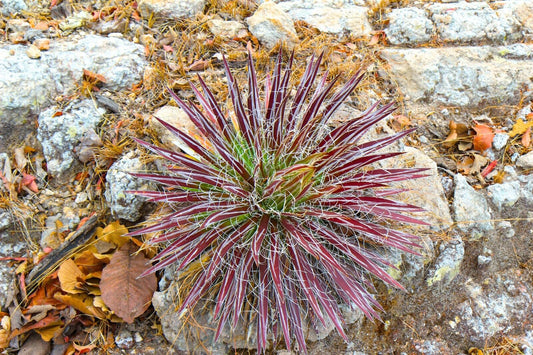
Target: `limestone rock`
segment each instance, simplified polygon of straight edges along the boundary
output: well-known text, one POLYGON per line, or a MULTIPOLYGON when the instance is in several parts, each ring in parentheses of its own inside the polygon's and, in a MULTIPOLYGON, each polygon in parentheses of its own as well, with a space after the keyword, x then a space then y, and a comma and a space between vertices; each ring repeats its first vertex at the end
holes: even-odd
POLYGON ((273 2, 267 1, 259 6, 253 15, 246 19, 250 32, 268 48, 272 48, 277 44, 281 42, 285 42, 290 49, 298 42, 298 38, 292 19, 287 13, 283 11, 281 7, 273 2))
POLYGON ((286 1, 279 1, 278 6, 285 11, 295 20, 299 20, 304 21, 322 32, 342 34, 345 31, 349 31, 353 36, 358 37, 368 35, 372 30, 367 14, 369 8, 354 5, 353 1, 343 0, 338 1, 332 0, 290 0, 286 1))
POLYGON ((205 0, 140 0, 138 3, 138 8, 142 16, 148 19, 152 14, 157 17, 168 19, 189 18, 193 18, 202 12, 205 5, 205 0))
POLYGON ((389 15, 390 23, 388 27, 385 30, 388 40, 393 44, 414 44, 427 42, 430 40, 433 33, 433 24, 424 10, 412 7, 414 8, 401 8, 392 10, 389 15))

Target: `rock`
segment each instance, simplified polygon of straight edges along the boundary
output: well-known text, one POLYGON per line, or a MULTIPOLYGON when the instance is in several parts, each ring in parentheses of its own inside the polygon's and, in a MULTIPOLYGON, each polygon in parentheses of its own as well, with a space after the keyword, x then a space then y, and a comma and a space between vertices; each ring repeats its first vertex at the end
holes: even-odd
POLYGON ((510 12, 522 26, 523 31, 529 34, 533 34, 533 2, 526 0, 513 0, 511 1, 505 1, 503 4, 503 8, 499 11, 503 13, 510 12))
POLYGON ((33 43, 40 51, 47 50, 50 48, 50 40, 47 38, 38 38, 40 39, 36 39, 33 43))
POLYGON ((519 157, 516 161, 516 165, 521 168, 526 170, 528 169, 532 169, 533 167, 533 151, 531 151, 526 154, 519 157))
POLYGON ((280 6, 271 1, 267 1, 259 6, 251 17, 247 17, 246 21, 249 27, 249 31, 268 48, 272 48, 281 41, 291 48, 298 42, 298 38, 292 19, 287 13, 282 10, 280 6))
POLYGON ((531 67, 533 63, 533 45, 517 44, 516 45, 496 47, 483 46, 477 47, 419 48, 415 49, 386 49, 382 51, 383 58, 387 60, 391 67, 392 79, 396 81, 403 92, 411 102, 428 102, 434 105, 441 104, 455 106, 478 106, 482 104, 500 105, 503 97, 507 103, 516 102, 520 99, 520 90, 523 85, 531 85, 531 67))
MULTIPOLYGON (((187 133, 197 133, 197 129, 193 122, 189 118, 187 114, 181 109, 179 107, 167 105, 162 107, 157 111, 155 112, 153 116, 158 118, 187 133)), ((150 125, 160 139, 162 143, 170 149, 178 151, 182 150, 188 154, 199 158, 198 154, 191 149, 155 119, 153 117, 150 121, 150 125)))
POLYGON ((488 196, 491 198, 493 203, 494 203, 500 211, 502 207, 508 207, 513 206, 520 196, 520 190, 521 190, 519 181, 515 181, 511 182, 503 182, 505 183, 491 185, 487 187, 488 196))
POLYGON ((126 329, 121 329, 115 338, 115 343, 119 349, 129 349, 133 347, 134 343, 134 339, 131 333, 131 332, 126 329))
POLYGON ((139 158, 135 156, 135 151, 132 151, 127 154, 115 162, 110 168, 107 173, 106 180, 106 190, 104 195, 112 214, 117 218, 124 219, 133 222, 137 221, 141 216, 141 209, 144 203, 144 199, 140 196, 124 192, 135 190, 148 190, 151 185, 145 181, 130 175, 130 173, 145 171, 146 168, 139 158))
POLYGON ((460 174, 455 174, 455 186, 453 206, 456 221, 460 230, 471 233, 470 237, 474 240, 480 238, 483 232, 489 231, 494 229, 490 210, 486 200, 482 194, 474 190, 468 183, 465 177, 460 174))
POLYGON ((41 52, 38 47, 32 44, 33 45, 30 45, 26 51, 27 56, 32 59, 37 59, 41 57, 41 52))
POLYGON ((66 31, 68 32, 84 26, 92 21, 92 16, 89 12, 85 11, 79 11, 69 16, 63 21, 59 23, 59 27, 62 31, 66 31))
POLYGON ((469 339, 473 342, 478 342, 482 346, 486 340, 503 333, 513 331, 523 331, 522 324, 530 318, 528 310, 532 301, 531 295, 527 292, 528 288, 523 280, 517 279, 517 274, 513 269, 496 275, 491 283, 495 287, 486 287, 478 284, 472 280, 467 280, 464 286, 467 291, 469 298, 458 306, 460 321, 457 326, 456 333, 469 339))
POLYGON ((396 158, 388 159, 387 166, 398 168, 404 167, 423 168, 430 169, 424 173, 429 176, 422 178, 403 182, 399 185, 403 188, 411 189, 410 191, 397 195, 399 200, 424 208, 428 212, 417 217, 430 224, 431 228, 437 230, 443 230, 447 229, 453 224, 443 186, 438 172, 436 163, 424 153, 420 150, 412 147, 406 147, 403 149, 406 153, 396 158))
POLYGON ((107 79, 104 88, 111 90, 117 90, 129 87, 140 80, 146 63, 143 47, 122 39, 90 35, 77 40, 58 40, 50 43, 50 49, 41 53, 41 60, 32 60, 25 54, 27 47, 23 45, 5 45, 0 47, 0 111, 0 151, 5 148, 17 138, 26 134, 33 129, 32 118, 45 107, 51 104, 54 96, 71 94, 82 79, 84 69, 103 75, 107 79))
POLYGON ((462 42, 489 40, 500 42, 506 40, 516 40, 520 38, 520 24, 514 17, 509 17, 503 12, 500 17, 486 2, 460 2, 451 4, 442 4, 436 3, 429 6, 430 11, 438 33, 441 39, 445 41, 462 42))
POLYGON ((426 11, 415 7, 411 8, 407 8, 393 9, 388 16, 390 23, 388 27, 385 30, 388 40, 393 44, 413 44, 424 43, 430 41, 433 34, 433 24, 428 17, 426 11))
POLYGON ((8 228, 12 223, 12 217, 11 213, 7 210, 3 209, 0 209, 0 232, 1 232, 8 228))
POLYGON ((211 33, 216 36, 232 39, 233 38, 242 38, 247 37, 248 33, 245 26, 241 23, 237 21, 226 21, 219 19, 211 19, 207 24, 211 33))
POLYGON ((2 15, 7 17, 19 14, 24 11, 28 11, 28 6, 24 0, 2 0, 1 4, 0 5, 0 10, 2 14, 2 15))
POLYGON ((303 0, 290 0, 286 1, 280 1, 278 4, 279 8, 286 12, 295 20, 300 20, 305 22, 323 32, 341 34, 345 31, 349 31, 355 37, 359 37, 369 35, 372 29, 367 16, 368 8, 354 5, 353 1, 345 0, 336 1, 334 0, 317 0, 313 1, 303 0))
POLYGON ((504 148, 508 142, 509 136, 507 133, 496 133, 493 139, 493 141, 492 145, 495 150, 500 150, 504 148))
POLYGON ((46 355, 50 354, 51 342, 44 341, 39 334, 33 333, 29 337, 24 343, 18 352, 18 354, 23 355, 46 355))
POLYGON ((456 238, 450 242, 443 242, 439 247, 440 252, 436 259, 433 267, 428 272, 426 278, 426 282, 429 288, 430 287, 438 283, 442 287, 441 283, 445 285, 449 284, 459 273, 461 264, 464 257, 464 243, 460 238, 456 238))
POLYGON ((205 4, 205 0, 140 0, 138 3, 138 9, 143 17, 147 19, 153 14, 155 17, 168 19, 189 18, 193 18, 203 12, 205 4))
POLYGON ((73 173, 72 166, 76 159, 74 148, 87 131, 95 129, 102 119, 105 112, 103 109, 96 107, 92 100, 85 100, 81 101, 75 101, 62 110, 62 114, 57 115, 58 109, 53 107, 44 111, 40 114, 38 119, 39 125, 37 132, 37 138, 40 142, 42 146, 44 155, 47 161, 47 169, 49 174, 58 178, 60 182, 73 173))
MULTIPOLYGON (((13 286, 12 284, 16 276, 15 271, 17 265, 12 265, 6 262, 0 262, 0 296, 0 308, 4 309, 9 297, 12 293, 13 286)), ((4 232, 0 232, 0 240, 2 241, 0 244, 0 257, 11 257, 26 256, 25 254, 28 248, 25 242, 18 240, 18 238, 14 238, 12 233, 4 232)))
POLYGON ((80 220, 79 216, 73 213, 73 211, 68 208, 64 208, 67 209, 66 213, 60 213, 54 216, 50 216, 46 218, 44 230, 41 234, 40 245, 43 250, 47 247, 54 249, 60 246, 63 241, 64 235, 59 235, 65 232, 75 230, 75 228, 78 224, 80 220))

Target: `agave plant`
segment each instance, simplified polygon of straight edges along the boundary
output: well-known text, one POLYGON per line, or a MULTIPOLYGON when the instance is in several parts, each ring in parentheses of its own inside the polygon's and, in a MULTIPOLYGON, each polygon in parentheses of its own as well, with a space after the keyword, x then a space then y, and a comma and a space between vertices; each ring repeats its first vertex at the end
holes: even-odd
POLYGON ((253 310, 248 318, 257 320, 257 347, 259 354, 266 349, 270 331, 274 338, 282 334, 288 349, 295 338, 300 351, 306 352, 305 331, 308 324, 332 322, 342 337, 346 339, 339 304, 344 303, 360 309, 369 319, 379 318, 380 305, 372 296, 372 275, 398 288, 403 287, 383 270, 392 265, 384 258, 383 250, 391 247, 415 254, 417 236, 393 229, 383 221, 425 224, 409 215, 421 208, 387 198, 402 191, 389 185, 393 182, 422 177, 424 169, 390 169, 372 168, 373 163, 402 154, 378 151, 409 134, 410 130, 362 144, 359 139, 376 123, 392 113, 394 106, 376 103, 365 112, 333 129, 328 129, 328 121, 363 78, 359 71, 338 90, 334 90, 338 77, 328 82, 327 72, 317 81, 322 55, 311 58, 298 85, 292 89, 290 82, 293 54, 284 67, 280 51, 272 75, 265 78, 264 92, 261 96, 251 53, 248 60, 248 89, 245 101, 225 59, 224 64, 233 111, 224 110, 202 79, 198 78, 202 91, 191 85, 199 104, 187 103, 170 90, 170 95, 187 114, 202 136, 201 141, 161 120, 159 121, 186 145, 191 154, 168 150, 137 139, 139 143, 170 162, 166 173, 139 173, 133 175, 167 186, 160 191, 134 191, 154 201, 169 204, 174 211, 160 218, 155 224, 135 231, 135 235, 157 232, 151 243, 166 243, 166 247, 154 259, 155 263, 146 273, 153 273, 175 262, 179 271, 201 259, 202 267, 179 311, 190 310, 208 293, 213 297, 214 318, 218 323, 216 339, 227 322, 234 328, 244 315, 244 305, 253 310))

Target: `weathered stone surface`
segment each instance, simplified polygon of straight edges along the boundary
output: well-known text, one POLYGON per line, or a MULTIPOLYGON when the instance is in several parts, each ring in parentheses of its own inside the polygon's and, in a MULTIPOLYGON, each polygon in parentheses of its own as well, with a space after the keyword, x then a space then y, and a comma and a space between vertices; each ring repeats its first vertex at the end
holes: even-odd
POLYGON ((106 177, 106 185, 105 198, 112 213, 115 217, 127 220, 133 222, 137 221, 141 216, 141 209, 144 204, 145 200, 140 196, 124 192, 135 190, 148 190, 151 185, 144 180, 134 177, 129 173, 142 172, 146 169, 144 164, 139 158, 135 156, 135 151, 131 151, 113 164, 108 171, 106 177))
POLYGON ((453 206, 456 221, 460 230, 471 233, 471 239, 476 239, 480 237, 482 232, 489 231, 494 229, 491 219, 491 215, 489 207, 486 200, 482 194, 474 190, 468 183, 465 177, 460 174, 456 174, 454 179, 456 187, 455 188, 453 206))
POLYGON ((491 185, 487 187, 488 196, 491 198, 493 203, 500 209, 503 207, 509 207, 514 205, 520 196, 520 185, 519 181, 514 181, 512 182, 503 182, 505 183, 491 185))
POLYGON ((532 300, 532 296, 528 292, 528 287, 510 271, 499 274, 492 281, 496 286, 488 288, 477 283, 472 280, 468 280, 464 286, 468 293, 469 299, 458 305, 458 312, 460 319, 457 329, 458 334, 466 336, 473 342, 480 342, 481 344, 488 339, 499 334, 504 334, 514 328, 519 328, 524 321, 530 318, 530 308, 532 300))
POLYGON ((422 9, 416 8, 405 8, 395 9, 388 15, 390 22, 389 26, 385 30, 388 40, 393 44, 414 44, 427 42, 431 39, 433 32, 433 23, 428 17, 427 13, 422 9))
POLYGON ((70 170, 76 158, 74 148, 87 131, 95 129, 102 119, 106 110, 96 107, 92 100, 74 101, 62 111, 62 115, 57 115, 58 109, 54 107, 47 109, 40 114, 38 119, 39 125, 37 132, 37 138, 40 142, 42 146, 44 155, 47 161, 47 169, 49 174, 60 179, 67 177, 72 171, 70 170))
POLYGON ((10 16, 18 14, 24 11, 28 10, 28 6, 26 2, 23 0, 1 0, 0 3, 0 10, 3 16, 10 16))
POLYGON ((287 13, 282 10, 280 6, 271 1, 267 1, 259 6, 253 15, 246 19, 250 32, 262 42, 266 47, 271 48, 280 42, 285 42, 291 49, 298 42, 298 38, 292 19, 287 13))
MULTIPOLYGON (((0 232, 0 257, 13 257, 22 256, 26 253, 27 246, 25 242, 17 240, 9 235, 8 232, 0 232)), ((13 266, 5 262, 0 262, 0 296, 0 308, 4 307, 8 297, 10 295, 13 288, 12 283, 15 277, 15 271, 16 265, 13 266)))
POLYGON ((517 166, 523 169, 532 169, 533 167, 533 151, 530 152, 521 156, 517 159, 516 164, 517 166))
POLYGON ((106 79, 105 88, 112 90, 117 90, 128 87, 140 80, 146 63, 143 47, 122 39, 90 35, 77 40, 63 40, 50 42, 50 49, 41 53, 41 58, 37 60, 28 58, 26 54, 27 46, 21 45, 9 45, 0 47, 0 110, 0 149, 6 147, 14 139, 22 135, 34 126, 27 122, 44 107, 52 103, 52 99, 56 96, 71 93, 81 81, 84 69, 103 75, 106 79))
POLYGON ((245 37, 248 33, 245 26, 241 23, 237 21, 226 21, 219 19, 213 19, 208 22, 209 30, 216 36, 220 36, 220 37, 232 39, 233 38, 240 38, 245 37))
POLYGON ((295 20, 301 20, 308 23, 322 32, 342 34, 345 31, 350 31, 355 37, 367 35, 372 31, 372 29, 367 16, 368 8, 354 5, 352 1, 346 0, 334 1, 336 0, 291 0, 285 1, 281 0, 278 5, 281 9, 285 11, 295 20))
POLYGON ((500 104, 518 102, 521 88, 525 85, 532 85, 531 68, 533 64, 533 45, 517 44, 508 46, 494 47, 485 46, 477 47, 420 48, 416 49, 385 49, 381 53, 391 66, 392 78, 398 83, 399 87, 411 102, 427 102, 436 105, 440 104, 471 107, 483 104, 500 104))
POLYGON ((144 18, 149 18, 152 14, 157 17, 169 19, 186 18, 193 18, 202 12, 205 5, 205 0, 140 0, 138 3, 138 8, 144 18))
POLYGON ((509 0, 499 2, 502 7, 498 12, 500 16, 505 15, 509 16, 513 16, 521 25, 523 31, 527 34, 533 34, 533 2, 526 0, 509 0))
POLYGON ((429 6, 429 10, 432 14, 432 18, 436 26, 439 35, 444 41, 464 42, 486 40, 501 41, 511 39, 518 39, 520 36, 519 30, 520 24, 517 20, 504 14, 500 17, 486 2, 460 2, 451 4, 443 4, 437 3, 429 6))
POLYGON ((448 284, 459 274, 462 261, 464 257, 464 243, 460 238, 456 238, 450 242, 441 244, 439 247, 439 254, 433 266, 428 272, 426 279, 426 283, 430 287, 434 285, 444 283, 444 285, 448 284))

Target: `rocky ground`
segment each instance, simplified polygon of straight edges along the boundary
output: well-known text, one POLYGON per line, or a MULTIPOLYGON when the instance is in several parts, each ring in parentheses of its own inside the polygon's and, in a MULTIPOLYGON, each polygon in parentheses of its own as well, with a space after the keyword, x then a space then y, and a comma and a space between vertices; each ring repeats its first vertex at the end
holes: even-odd
MULTIPOLYGON (((345 343, 332 329, 309 330, 310 353, 365 354, 533 354, 533 222, 533 152, 531 148, 533 65, 533 4, 528 0, 484 1, 338 0, 289 0, 285 1, 211 0, 68 1, 0 0, 0 258, 0 303, 3 318, 13 318, 13 282, 24 273, 12 257, 33 257, 59 247, 68 233, 93 212, 98 212, 101 226, 117 219, 130 228, 150 217, 156 208, 123 191, 143 188, 143 183, 125 172, 143 170, 159 164, 130 139, 138 137, 181 147, 156 124, 152 114, 192 130, 184 113, 170 103, 164 87, 173 87, 184 99, 193 97, 188 82, 200 74, 222 102, 226 100, 220 54, 225 54, 238 77, 244 80, 247 47, 253 50, 260 74, 270 70, 280 42, 294 51, 299 72, 310 54, 326 51, 325 65, 332 74, 345 73, 345 78, 360 67, 369 74, 336 118, 337 122, 368 107, 378 99, 397 102, 399 108, 375 135, 417 126, 417 132, 396 147, 407 152, 389 165, 430 167, 431 175, 414 183, 403 198, 426 208, 432 228, 416 231, 423 237, 423 256, 390 255, 400 270, 392 271, 407 291, 391 290, 376 282, 378 299, 384 307, 383 322, 370 322, 357 313, 347 312, 349 343, 345 343)), ((132 323, 106 324, 108 337, 98 343, 100 350, 115 353, 244 353, 255 348, 253 337, 226 334, 214 345, 208 319, 195 320, 202 326, 184 331, 182 319, 173 311, 177 287, 170 270, 162 275, 149 312, 132 323)), ((63 354, 68 347, 58 342, 46 342, 30 332, 11 341, 9 348, 25 354, 63 354)), ((274 345, 272 353, 287 354, 282 344, 274 345)), ((2 320, 3 330, 11 330, 2 320)))

